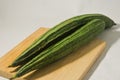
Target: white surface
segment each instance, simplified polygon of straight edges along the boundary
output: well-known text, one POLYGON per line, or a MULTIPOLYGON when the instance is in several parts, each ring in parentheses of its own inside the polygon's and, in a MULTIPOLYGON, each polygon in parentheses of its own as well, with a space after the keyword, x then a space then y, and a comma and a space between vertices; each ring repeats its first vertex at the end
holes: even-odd
MULTIPOLYGON (((62 21, 71 17, 85 13, 101 13, 106 15, 112 18, 118 25, 111 29, 106 31, 100 35, 101 39, 105 40, 108 44, 103 56, 98 60, 99 65, 97 64, 95 65, 91 71, 90 71, 85 80, 120 80, 120 47, 120 21, 120 0, 0 0, 0 57, 2 56, 20 42, 24 39, 29 35, 40 27, 52 27, 58 23, 62 21)), ((1 77, 0 76, 0 80, 8 80, 1 77)))

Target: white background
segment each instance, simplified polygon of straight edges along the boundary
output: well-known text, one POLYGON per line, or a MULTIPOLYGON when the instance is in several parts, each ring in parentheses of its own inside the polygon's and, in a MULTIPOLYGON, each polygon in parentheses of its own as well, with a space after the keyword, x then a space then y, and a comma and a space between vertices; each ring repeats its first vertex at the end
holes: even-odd
MULTIPOLYGON (((120 80, 120 8, 120 0, 0 0, 0 57, 10 50, 16 45, 24 39, 29 35, 40 27, 52 27, 62 21, 71 17, 82 14, 87 13, 101 13, 106 15, 113 19, 117 24, 116 26, 115 26, 111 29, 107 30, 99 36, 99 37, 107 42, 107 46, 105 51, 101 57, 94 66, 86 77, 85 80, 120 80)), ((0 80, 8 80, 1 77, 0 76, 0 80)))

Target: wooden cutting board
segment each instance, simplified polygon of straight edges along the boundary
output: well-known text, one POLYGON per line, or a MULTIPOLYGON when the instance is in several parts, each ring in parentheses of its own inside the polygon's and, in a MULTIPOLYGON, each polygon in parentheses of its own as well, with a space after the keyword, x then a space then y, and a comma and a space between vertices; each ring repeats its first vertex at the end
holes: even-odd
MULTIPOLYGON (((48 66, 41 70, 32 72, 20 78, 14 80, 82 80, 95 62, 102 53, 105 47, 106 43, 103 41, 99 39, 96 39, 94 40, 74 53, 73 53, 59 61, 48 66)), ((8 67, 16 58, 20 53, 24 50, 36 39, 48 30, 47 28, 40 28, 28 37, 15 47, 11 50, 5 55, 1 58, 0 59, 0 76, 2 76, 6 78, 10 78, 17 72, 11 72, 18 68, 8 68, 8 67)))

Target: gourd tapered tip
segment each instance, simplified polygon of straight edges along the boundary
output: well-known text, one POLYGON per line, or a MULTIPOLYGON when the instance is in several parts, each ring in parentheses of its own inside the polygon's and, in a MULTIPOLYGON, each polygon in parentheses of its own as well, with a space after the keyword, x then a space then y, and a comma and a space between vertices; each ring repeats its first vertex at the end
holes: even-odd
POLYGON ((9 79, 11 80, 13 80, 18 77, 16 75, 11 78, 9 79))
POLYGON ((114 23, 114 25, 117 25, 117 23, 114 23))
POLYGON ((16 65, 12 64, 7 67, 16 67, 14 66, 16 65))
POLYGON ((15 67, 19 65, 15 62, 14 62, 7 67, 15 67))
POLYGON ((14 67, 11 65, 7 66, 10 67, 14 67))

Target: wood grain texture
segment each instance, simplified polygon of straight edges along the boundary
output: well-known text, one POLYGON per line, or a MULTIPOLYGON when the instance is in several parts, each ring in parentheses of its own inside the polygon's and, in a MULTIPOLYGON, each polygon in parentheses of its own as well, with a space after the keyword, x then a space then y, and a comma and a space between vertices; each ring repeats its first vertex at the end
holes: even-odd
MULTIPOLYGON (((14 80, 82 80, 85 76, 89 70, 101 54, 105 47, 106 43, 103 41, 99 39, 96 39, 94 40, 88 44, 84 46, 74 53, 73 53, 62 59, 48 66, 43 69, 36 71, 30 72, 32 73, 26 74, 26 75, 14 80)), ((1 58, 0 59, 0 76, 2 76, 6 78, 10 78, 15 75, 16 72, 11 72, 14 71, 16 68, 17 70, 17 67, 13 68, 8 68, 9 65, 15 60, 17 56, 21 54, 22 50, 23 51, 35 40, 48 30, 47 28, 40 28, 20 43, 5 55, 1 58)))

